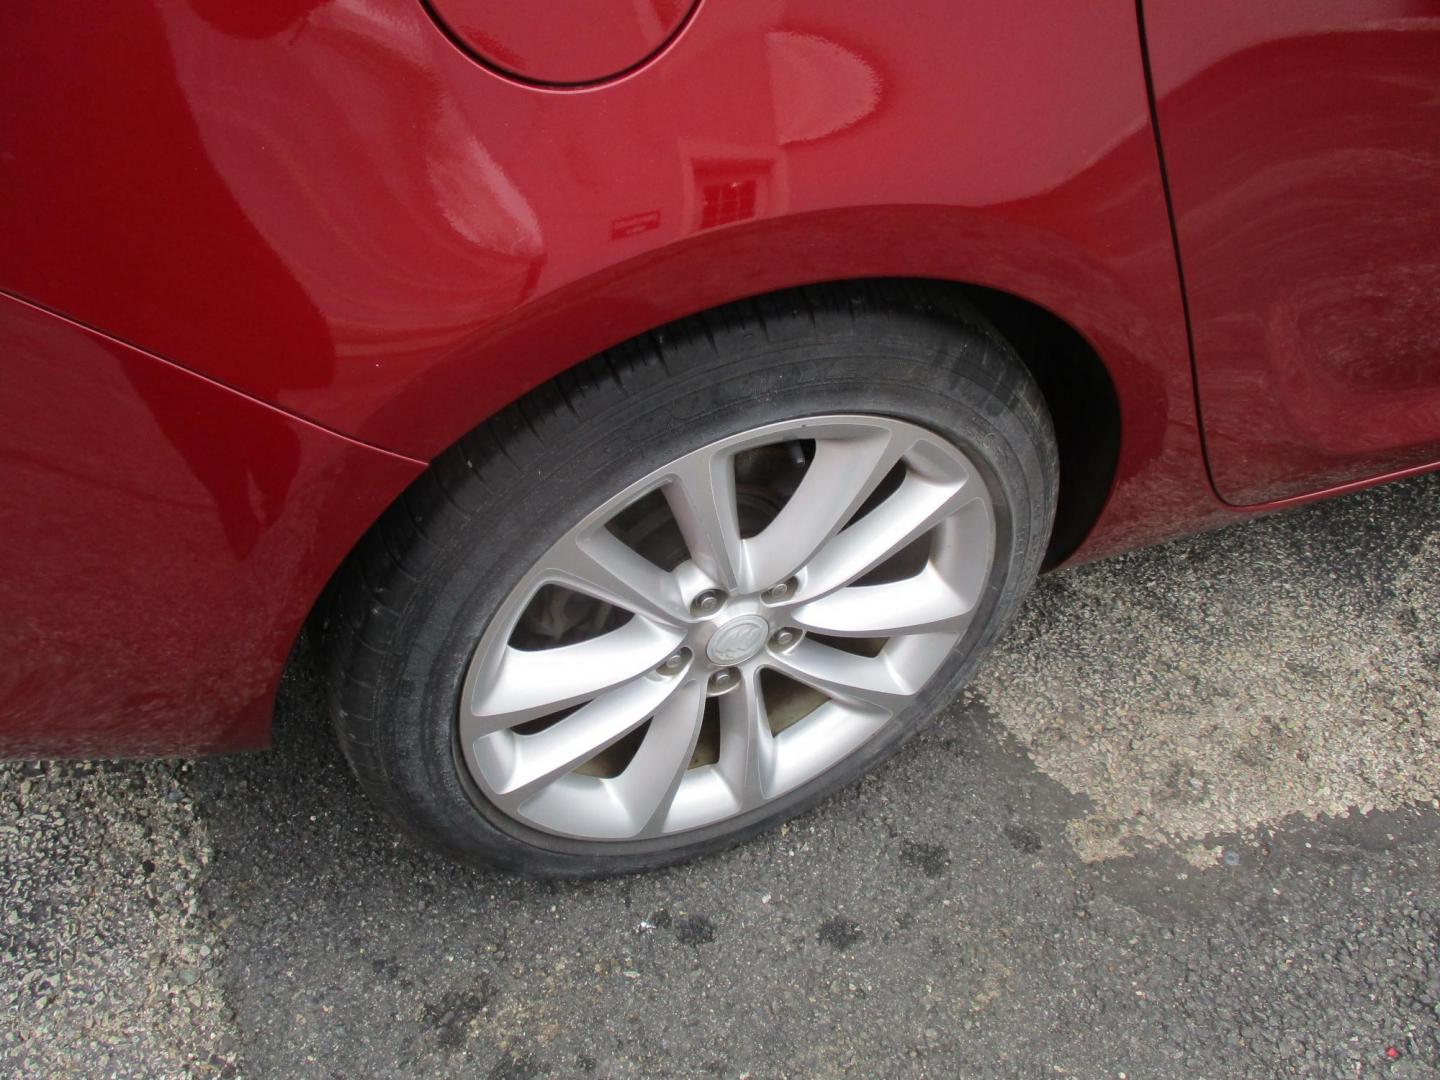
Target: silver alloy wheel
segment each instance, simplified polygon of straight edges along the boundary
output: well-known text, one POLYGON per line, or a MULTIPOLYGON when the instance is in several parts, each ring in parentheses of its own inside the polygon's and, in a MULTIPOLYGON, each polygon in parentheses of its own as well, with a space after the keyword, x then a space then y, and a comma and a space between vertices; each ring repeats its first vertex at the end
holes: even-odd
POLYGON ((981 475, 957 447, 912 423, 874 416, 827 415, 765 425, 699 448, 623 489, 559 539, 510 592, 481 637, 468 668, 457 719, 464 760, 481 792, 503 813, 534 829, 583 840, 636 840, 682 832, 748 813, 817 777, 865 743, 919 694, 961 638, 989 576, 995 549, 994 507, 981 475))

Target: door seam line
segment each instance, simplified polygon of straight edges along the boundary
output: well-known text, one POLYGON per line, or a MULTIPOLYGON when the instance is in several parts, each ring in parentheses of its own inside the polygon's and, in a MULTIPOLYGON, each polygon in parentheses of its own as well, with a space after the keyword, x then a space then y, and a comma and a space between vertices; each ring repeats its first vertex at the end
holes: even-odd
POLYGON ((1190 367, 1193 406, 1195 414, 1197 435, 1207 479, 1214 495, 1227 506, 1240 507, 1225 498, 1217 485, 1204 424, 1195 338, 1174 202, 1165 156, 1144 13, 1144 0, 1135 0, 1136 18, 1140 52, 1152 137, 1169 228, 1181 303, 1190 367))

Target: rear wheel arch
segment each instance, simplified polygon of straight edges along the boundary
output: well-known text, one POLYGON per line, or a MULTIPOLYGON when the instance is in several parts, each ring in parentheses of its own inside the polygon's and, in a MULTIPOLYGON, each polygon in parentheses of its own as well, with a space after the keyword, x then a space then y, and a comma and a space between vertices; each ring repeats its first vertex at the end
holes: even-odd
MULTIPOLYGON (((1089 385, 1084 371, 1076 372, 1079 338, 1057 321, 1036 316, 1032 326, 1024 302, 948 283, 906 278, 829 283, 780 291, 723 306, 665 326, 575 366, 500 411, 439 456, 348 559, 330 593, 345 599, 335 609, 338 640, 350 642, 333 659, 332 678, 339 678, 359 633, 389 623, 404 624, 409 589, 400 588, 393 609, 379 581, 396 580, 395 552, 429 544, 431 527, 443 542, 446 520, 484 508, 460 505, 468 496, 494 502, 474 481, 498 464, 511 472, 525 469, 529 441, 548 431, 550 448, 535 443, 535 453, 553 454, 557 419, 563 432, 567 413, 579 416, 610 397, 623 397, 623 386, 636 380, 686 378, 685 367, 672 367, 672 343, 709 337, 711 354, 723 357, 727 340, 743 354, 749 341, 771 346, 805 338, 807 327, 840 342, 848 322, 873 329, 875 315, 892 325, 898 342, 917 332, 933 341, 955 340, 959 351, 936 354, 955 356, 956 372, 966 370, 966 348, 979 361, 988 355, 1010 355, 1011 371, 1024 366, 1033 380, 1027 396, 998 399, 1027 411, 1047 430, 1051 425, 1036 387, 1044 381, 1055 387, 1061 410, 1077 388, 1089 385), (1035 361, 1015 356, 1008 336, 1022 332, 1037 351, 1035 361)), ((385 767, 366 750, 356 761, 354 743, 347 747, 370 788, 386 787, 374 770, 385 767)), ((842 362, 854 381, 866 355, 862 351, 842 362)), ((344 694, 332 700, 343 716, 348 714, 344 694)), ((385 685, 374 673, 361 687, 385 685)), ((871 338, 886 351, 889 337, 871 338)), ((1031 533, 1043 549, 1046 533, 1031 533)))
MULTIPOLYGON (((884 282, 891 287, 913 286, 951 295, 979 311, 1012 346, 1038 383, 1055 431, 1060 461, 1058 504, 1044 565, 1047 569, 1061 562, 1082 543, 1099 516, 1114 482, 1121 435, 1120 410, 1113 378, 1095 348, 1068 322, 1035 303, 1013 293, 949 280, 922 277, 845 279, 778 290, 706 309, 711 312, 740 304, 769 305, 790 294, 801 297, 844 285, 884 282)), ((365 579, 364 540, 388 514, 403 514, 403 493, 378 514, 374 523, 334 569, 324 588, 318 593, 288 657, 286 671, 309 661, 310 654, 297 645, 307 628, 318 637, 333 612, 335 595, 350 582, 365 579)), ((563 406, 566 383, 604 370, 605 353, 579 358, 558 376, 515 398, 495 414, 517 429, 525 428, 527 411, 563 406)), ((435 459, 413 483, 439 489, 434 470, 454 467, 453 449, 460 448, 491 418, 479 417, 474 428, 435 459)), ((630 343, 662 334, 688 316, 658 326, 630 343)), ((412 521, 404 528, 418 529, 412 521)))
MULTIPOLYGON (((658 325, 614 347, 623 348, 663 338, 667 331, 695 317, 753 305, 757 311, 796 299, 812 304, 822 301, 826 291, 847 286, 881 286, 881 298, 885 289, 919 288, 972 307, 988 320, 1019 356, 1038 383, 1055 430, 1060 456, 1059 502, 1045 565, 1047 569, 1063 561, 1084 539, 1101 512, 1115 477, 1121 434, 1121 418, 1115 382, 1098 352, 1073 325, 1040 305, 1011 292, 953 280, 914 276, 875 278, 845 278, 778 289, 718 304, 658 325)), ((446 467, 447 457, 493 418, 523 428, 526 414, 563 400, 567 384, 579 379, 602 377, 609 348, 591 356, 576 357, 569 366, 535 388, 519 394, 488 416, 478 416, 464 435, 432 458, 431 468, 414 483, 433 483, 432 470, 446 467)), ((322 616, 336 583, 355 554, 353 550, 335 569, 330 582, 316 601, 314 611, 322 616)))

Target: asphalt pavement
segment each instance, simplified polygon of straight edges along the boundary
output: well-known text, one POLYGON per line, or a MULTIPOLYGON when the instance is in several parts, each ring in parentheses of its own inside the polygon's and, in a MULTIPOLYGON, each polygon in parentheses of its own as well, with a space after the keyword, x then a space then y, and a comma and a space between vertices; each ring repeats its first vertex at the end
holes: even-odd
POLYGON ((570 886, 462 870, 410 847, 362 799, 326 729, 313 660, 304 648, 281 693, 273 752, 197 762, 0 765, 0 1074, 9 1076, 484 1077, 1440 1077, 1440 477, 1428 477, 1046 577, 976 685, 880 772, 780 831, 713 859, 649 875, 570 886))

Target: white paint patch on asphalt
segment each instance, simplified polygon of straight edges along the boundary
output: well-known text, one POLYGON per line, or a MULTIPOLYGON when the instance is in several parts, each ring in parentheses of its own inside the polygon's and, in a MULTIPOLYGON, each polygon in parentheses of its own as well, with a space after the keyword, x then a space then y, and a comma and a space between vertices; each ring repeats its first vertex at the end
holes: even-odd
POLYGON ((6 1023, 0 1039, 0 1073, 10 1076, 140 1076, 160 1078, 231 1075, 235 1045, 216 975, 217 947, 214 931, 199 909, 199 884, 209 859, 208 839, 183 782, 184 764, 153 762, 118 764, 0 764, 0 986, 6 1023))
POLYGON ((1086 861, 1121 856, 1159 845, 1180 845, 1194 862, 1212 862, 1218 851, 1202 844, 1211 835, 1250 831, 1297 814, 1311 818, 1435 802, 1440 796, 1440 485, 1433 477, 1053 575, 1043 580, 976 685, 1043 773, 1092 802, 1092 813, 1070 825, 1070 840, 1086 861), (1434 521, 1434 532, 1416 534, 1416 521, 1434 521))

